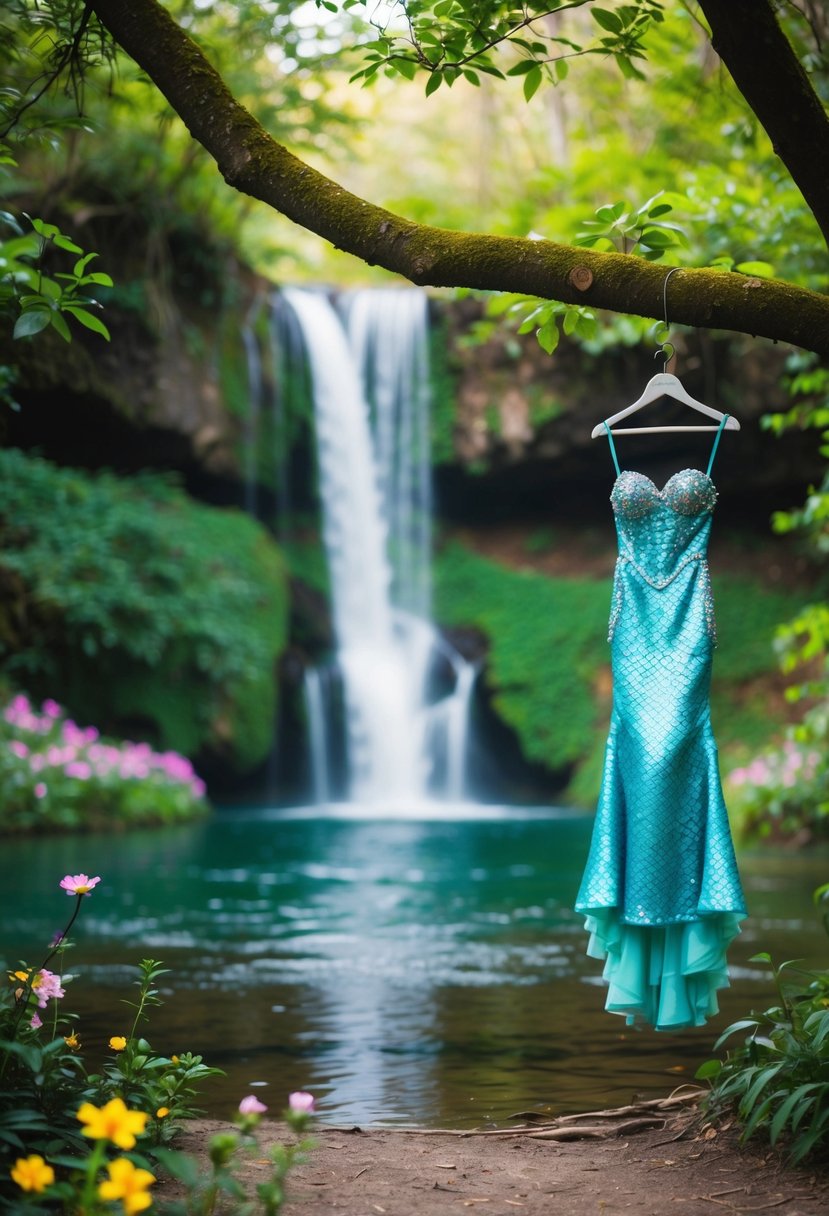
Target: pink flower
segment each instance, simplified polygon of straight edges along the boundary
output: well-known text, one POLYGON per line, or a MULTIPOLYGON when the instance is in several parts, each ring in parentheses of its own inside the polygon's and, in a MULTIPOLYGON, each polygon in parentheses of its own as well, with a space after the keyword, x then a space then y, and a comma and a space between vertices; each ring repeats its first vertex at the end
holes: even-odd
POLYGON ((68 895, 88 896, 93 888, 101 881, 100 876, 91 878, 84 874, 79 874, 75 875, 66 875, 60 882, 59 886, 66 891, 68 895))
POLYGON ((83 761, 72 761, 65 766, 64 772, 67 776, 84 780, 88 779, 92 774, 92 770, 89 764, 83 761))
POLYGON ((34 787, 34 794, 36 798, 42 799, 48 794, 48 788, 44 782, 37 782, 34 787))
POLYGON ((15 740, 9 743, 9 750, 20 759, 25 759, 29 753, 29 749, 26 744, 18 740, 15 740))
POLYGON ((314 1112, 315 1106, 315 1100, 313 1095, 304 1091, 298 1091, 290 1094, 288 1099, 289 1109, 293 1112, 299 1114, 309 1114, 314 1112))
POLYGON ((42 1020, 37 1012, 33 1012, 30 1025, 33 1029, 37 1029, 41 1028, 43 1024, 42 1020))
POLYGON ((40 753, 34 753, 29 758, 29 764, 32 772, 39 772, 44 766, 46 762, 45 757, 40 753))
POLYGON ((46 969, 41 969, 31 985, 39 1008, 45 1009, 50 998, 60 999, 66 994, 60 983, 60 977, 46 969))
POLYGON ((239 1105, 239 1113, 244 1115, 259 1114, 264 1113, 268 1109, 266 1105, 262 1103, 253 1095, 249 1095, 242 1099, 239 1105))
POLYGON ((60 717, 63 711, 60 705, 52 699, 46 699, 42 704, 42 711, 48 718, 55 719, 60 717))

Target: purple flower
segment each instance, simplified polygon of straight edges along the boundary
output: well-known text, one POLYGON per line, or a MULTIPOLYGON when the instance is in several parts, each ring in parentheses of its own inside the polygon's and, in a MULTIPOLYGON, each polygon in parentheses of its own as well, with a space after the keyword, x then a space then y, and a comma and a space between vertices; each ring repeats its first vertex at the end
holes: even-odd
POLYGON ((51 719, 58 719, 62 714, 62 708, 57 702, 52 699, 46 699, 42 704, 41 708, 44 715, 51 719))
POLYGON ((248 1095, 242 1099, 239 1105, 239 1112, 243 1115, 259 1114, 264 1113, 268 1109, 266 1105, 262 1103, 253 1095, 248 1095))
POLYGON ((42 1027, 43 1023, 41 1018, 37 1012, 33 1012, 30 1025, 34 1029, 38 1029, 42 1027))
POLYGON ((315 1106, 315 1100, 313 1095, 304 1091, 297 1091, 290 1094, 288 1100, 289 1110, 297 1114, 310 1114, 314 1112, 315 1106))

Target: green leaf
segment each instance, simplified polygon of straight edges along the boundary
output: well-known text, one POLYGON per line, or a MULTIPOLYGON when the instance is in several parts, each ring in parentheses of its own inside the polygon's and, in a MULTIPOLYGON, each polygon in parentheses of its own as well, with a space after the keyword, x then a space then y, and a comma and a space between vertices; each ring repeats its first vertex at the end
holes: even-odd
POLYGON ((796 1106, 805 1098, 806 1094, 819 1086, 820 1082, 812 1082, 798 1087, 789 1095, 776 1112, 772 1120, 770 1128, 770 1136, 771 1144, 774 1145, 786 1125, 796 1106))
POLYGON ((59 234, 54 237, 53 242, 55 246, 65 251, 78 254, 82 254, 83 250, 69 238, 59 234))
POLYGON ((50 313, 50 320, 52 326, 66 342, 72 342, 71 334, 64 318, 60 312, 56 310, 50 313))
POLYGON ((749 1028, 756 1030, 759 1024, 756 1018, 748 1018, 737 1021, 728 1026, 722 1033, 717 1040, 714 1046, 714 1050, 718 1050, 725 1040, 733 1034, 741 1030, 749 1028))
POLYGON ((619 201, 613 204, 606 204, 599 207, 595 212, 597 219, 608 224, 613 224, 621 218, 628 208, 628 204, 623 201, 619 201))
POLYGON ((772 965, 772 960, 771 955, 767 952, 763 951, 755 954, 750 957, 749 962, 764 962, 772 965))
POLYGON ((417 66, 413 60, 401 57, 395 57, 390 60, 390 66, 394 68, 398 74, 409 80, 413 80, 416 74, 417 66))
POLYGON ((756 277, 770 279, 774 277, 774 268, 771 264, 761 261, 748 261, 736 264, 734 268, 737 272, 756 277))
POLYGON ((38 218, 32 218, 31 222, 34 229, 38 234, 46 239, 50 239, 60 234, 60 230, 54 225, 48 224, 44 221, 38 218))
POLYGON ((639 243, 654 249, 665 249, 677 243, 673 233, 662 228, 650 228, 643 231, 639 238, 639 243))
POLYGON ((559 343, 559 332, 556 320, 553 318, 540 327, 536 335, 540 346, 548 354, 552 354, 555 350, 559 343))
POLYGON ((425 96, 430 96, 439 88, 442 82, 442 73, 438 71, 433 71, 430 75, 425 87, 425 96))
POLYGON ((13 339, 33 336, 49 326, 52 314, 49 309, 33 308, 22 313, 16 321, 13 332, 13 339))
POLYGON ((567 78, 569 71, 569 63, 564 59, 555 61, 553 69, 557 82, 562 82, 567 78))
POLYGON ((593 7, 590 14, 600 27, 609 32, 614 33, 620 33, 623 28, 622 21, 616 13, 609 10, 593 7))
POLYGON ((711 1059, 699 1066, 695 1073, 695 1079, 702 1080, 706 1080, 718 1075, 723 1067, 721 1061, 717 1059, 711 1059))
POLYGON ((84 326, 90 330, 102 336, 108 341, 110 340, 110 334, 108 329, 100 318, 86 309, 75 305, 66 305, 63 310, 69 313, 73 316, 84 326))
POLYGON ((523 59, 511 67, 507 72, 507 77, 526 75, 538 66, 532 59, 523 59))
POLYGON ((627 56, 621 55, 616 55, 616 62, 623 76, 629 79, 644 81, 646 77, 632 62, 627 56))
POLYGON ((565 335, 569 336, 574 332, 577 326, 579 318, 579 312, 577 307, 568 307, 565 311, 562 324, 562 328, 565 335))
POLYGON ((536 63, 532 68, 525 76, 523 86, 523 92, 525 100, 529 102, 540 86, 542 82, 542 70, 536 63))

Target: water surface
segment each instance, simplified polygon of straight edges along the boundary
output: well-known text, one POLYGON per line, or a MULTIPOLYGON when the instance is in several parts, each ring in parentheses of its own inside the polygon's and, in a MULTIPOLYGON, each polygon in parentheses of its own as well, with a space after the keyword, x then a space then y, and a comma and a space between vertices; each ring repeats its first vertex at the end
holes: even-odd
POLYGON ((159 1052, 197 1051, 228 1074, 205 1088, 204 1105, 216 1116, 226 1115, 246 1092, 256 1092, 277 1111, 290 1089, 308 1088, 319 1097, 323 1119, 335 1124, 463 1126, 503 1122, 519 1110, 576 1111, 661 1093, 691 1076, 727 1022, 773 1000, 768 970, 747 960, 758 950, 825 964, 826 940, 811 905, 811 890, 828 877, 826 854, 744 854, 739 858, 751 915, 731 953, 733 986, 721 998, 722 1012, 707 1028, 672 1035, 630 1030, 604 1011, 599 964, 584 957, 585 934, 572 906, 587 850, 592 819, 570 812, 461 807, 447 813, 418 810, 389 819, 351 810, 226 812, 195 826, 150 832, 5 842, 0 860, 3 900, 0 952, 7 963, 38 958, 72 906, 57 885, 64 873, 83 871, 103 878, 84 906, 67 966, 77 974, 66 1003, 81 1014, 80 1036, 92 1052, 113 1034, 128 1034, 130 1011, 123 1005, 139 959, 152 956, 170 967, 163 1008, 154 1011, 147 1035, 159 1052))

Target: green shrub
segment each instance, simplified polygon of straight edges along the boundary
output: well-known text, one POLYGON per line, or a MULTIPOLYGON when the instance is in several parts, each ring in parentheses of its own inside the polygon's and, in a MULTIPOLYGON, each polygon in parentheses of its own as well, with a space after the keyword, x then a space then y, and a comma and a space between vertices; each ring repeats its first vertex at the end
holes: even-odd
POLYGON ((714 1045, 716 1051, 732 1036, 749 1031, 740 1047, 730 1049, 724 1062, 716 1058, 701 1066, 696 1077, 711 1081, 711 1090, 703 1105, 704 1113, 715 1119, 733 1111, 741 1124, 743 1141, 761 1134, 774 1146, 785 1146, 793 1163, 829 1147, 829 970, 800 971, 790 962, 775 968, 768 953, 760 953, 751 960, 771 964, 779 1003, 759 1014, 753 1014, 730 1025, 714 1045))
POLYGON ((0 451, 0 578, 7 589, 0 615, 0 661, 6 676, 38 697, 58 696, 79 719, 95 721, 113 734, 144 736, 157 745, 190 754, 213 749, 243 772, 262 760, 271 746, 276 705, 275 661, 284 647, 287 627, 286 577, 280 553, 263 528, 240 512, 196 505, 166 477, 146 473, 131 479, 61 468, 14 450, 0 451))

